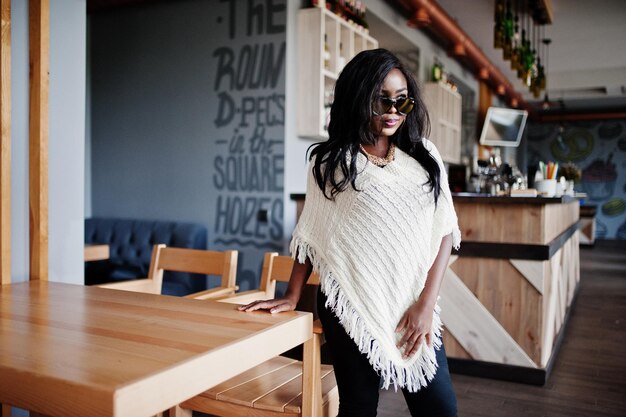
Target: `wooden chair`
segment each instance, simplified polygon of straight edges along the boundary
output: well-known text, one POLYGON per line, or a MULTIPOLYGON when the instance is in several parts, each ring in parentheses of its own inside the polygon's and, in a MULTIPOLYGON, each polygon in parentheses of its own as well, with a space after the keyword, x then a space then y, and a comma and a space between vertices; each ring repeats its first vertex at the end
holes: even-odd
MULTIPOLYGON (((293 260, 288 256, 279 256, 274 252, 265 254, 262 268, 261 279, 259 288, 251 290, 238 292, 233 295, 229 295, 219 298, 218 301, 229 303, 243 305, 257 300, 266 299, 272 299, 275 295, 276 281, 288 282, 293 264, 293 260)), ((312 274, 307 284, 315 285, 319 285, 319 279, 317 274, 312 274)))
MULTIPOLYGON (((218 416, 291 417, 307 417, 336 416, 338 409, 338 394, 333 368, 329 365, 320 365, 320 347, 322 343, 322 327, 318 319, 314 324, 312 339, 305 343, 302 361, 279 356, 263 363, 181 404, 170 411, 170 417, 191 417, 193 410, 218 416)), ((256 299, 273 297, 276 281, 285 282, 289 280, 294 260, 287 256, 280 256, 276 253, 266 253, 264 260, 260 289, 255 292, 249 291, 219 300, 224 302, 245 303, 256 299)), ((317 274, 312 274, 307 284, 319 286, 319 278, 317 274)))
POLYGON ((221 286, 185 296, 189 298, 204 299, 218 298, 234 294, 237 289, 235 281, 237 266, 238 251, 230 250, 224 252, 193 249, 187 249, 167 247, 163 244, 156 244, 153 248, 148 278, 99 285, 99 287, 157 294, 161 294, 161 289, 164 271, 174 271, 221 276, 221 286))

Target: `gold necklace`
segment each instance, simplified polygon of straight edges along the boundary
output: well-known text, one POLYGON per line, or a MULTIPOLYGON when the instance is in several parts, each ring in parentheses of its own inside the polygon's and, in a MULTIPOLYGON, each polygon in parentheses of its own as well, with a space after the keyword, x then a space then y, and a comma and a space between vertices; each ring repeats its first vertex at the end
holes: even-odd
POLYGON ((368 153, 362 145, 360 145, 360 148, 370 162, 379 167, 383 167, 393 161, 395 156, 395 144, 391 143, 388 150, 386 155, 384 158, 368 153))

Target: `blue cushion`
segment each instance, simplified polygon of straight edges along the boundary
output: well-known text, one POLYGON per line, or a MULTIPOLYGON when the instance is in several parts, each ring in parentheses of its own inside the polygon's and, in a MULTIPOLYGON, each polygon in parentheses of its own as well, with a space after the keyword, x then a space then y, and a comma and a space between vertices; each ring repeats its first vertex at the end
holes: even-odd
MULTIPOLYGON (((85 243, 110 244, 110 257, 107 261, 85 262, 85 283, 89 285, 147 277, 149 269, 153 245, 162 243, 172 247, 200 249, 207 249, 207 228, 201 224, 167 221, 104 218, 90 218, 85 220, 85 243)), ((206 277, 200 275, 179 272, 165 271, 162 294, 173 295, 183 295, 206 289, 206 277)))

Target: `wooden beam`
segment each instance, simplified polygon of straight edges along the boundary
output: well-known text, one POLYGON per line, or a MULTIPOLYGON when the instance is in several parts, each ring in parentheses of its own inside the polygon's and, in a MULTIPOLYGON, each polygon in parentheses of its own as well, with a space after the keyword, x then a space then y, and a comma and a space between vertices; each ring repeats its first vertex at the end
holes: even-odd
POLYGON ((11 15, 10 0, 0 0, 0 19, 1 23, 0 30, 0 285, 11 283, 11 218, 10 214, 11 208, 11 71, 11 15))
MULTIPOLYGON (((11 41, 11 0, 0 0, 0 285, 11 283, 11 218, 10 214, 11 206, 11 75, 10 71, 11 41)), ((0 417, 11 417, 11 407, 5 404, 0 404, 0 417)))
POLYGON ((546 24, 552 24, 554 17, 553 9, 551 0, 540 0, 536 2, 536 9, 534 15, 534 19, 537 24, 545 25, 546 24))
POLYGON ((479 80, 479 98, 477 119, 476 128, 476 137, 480 138, 482 128, 488 109, 492 104, 492 93, 490 88, 488 84, 485 80, 479 80))
POLYGON ((29 62, 30 66, 29 143, 29 198, 30 242, 30 280, 48 280, 48 99, 49 77, 49 0, 29 0, 29 62))

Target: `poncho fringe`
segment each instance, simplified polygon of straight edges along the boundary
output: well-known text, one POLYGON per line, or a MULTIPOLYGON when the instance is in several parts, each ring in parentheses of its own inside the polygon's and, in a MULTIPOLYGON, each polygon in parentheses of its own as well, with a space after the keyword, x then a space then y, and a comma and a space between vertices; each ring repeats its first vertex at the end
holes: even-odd
MULTIPOLYGON (((425 349, 423 354, 419 354, 416 363, 409 368, 397 366, 390 360, 386 358, 380 345, 367 330, 364 323, 343 293, 329 268, 321 259, 310 245, 298 238, 293 238, 290 245, 290 252, 293 258, 300 263, 305 263, 307 258, 312 262, 313 270, 319 274, 320 278, 321 290, 325 295, 327 299, 325 306, 333 311, 348 334, 356 343, 360 351, 366 353, 369 361, 373 368, 381 377, 383 382, 382 387, 387 390, 392 384, 397 392, 398 387, 407 389, 411 392, 415 392, 424 387, 434 378, 438 367, 436 358, 432 349, 425 349)), ((433 345, 435 349, 441 349, 442 324, 439 313, 441 308, 437 305, 434 312, 432 330, 434 336, 433 345)))

